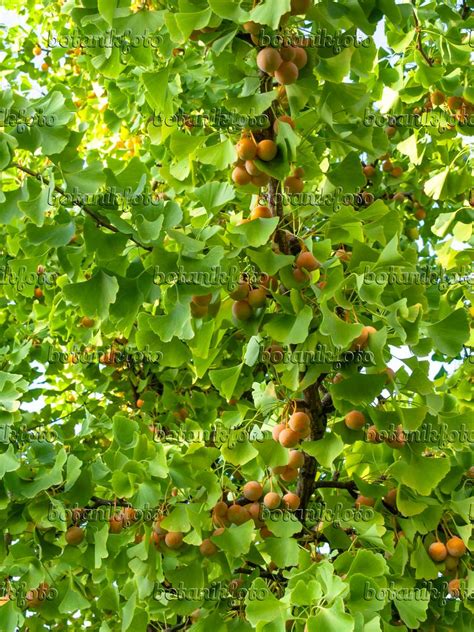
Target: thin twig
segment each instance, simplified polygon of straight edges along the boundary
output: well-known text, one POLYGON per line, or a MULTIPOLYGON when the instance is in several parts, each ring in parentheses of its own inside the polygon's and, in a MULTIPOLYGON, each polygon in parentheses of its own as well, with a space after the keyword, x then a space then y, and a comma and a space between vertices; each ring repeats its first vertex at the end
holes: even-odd
MULTIPOLYGON (((78 206, 87 214, 97 222, 97 224, 115 233, 120 233, 119 229, 112 225, 105 219, 99 215, 87 205, 78 200, 74 203, 78 206)), ((50 182, 47 178, 43 177, 40 173, 33 171, 28 168, 23 166, 15 162, 10 165, 20 170, 30 176, 43 182, 49 187, 50 182)), ((132 236, 127 237, 138 246, 148 251, 153 251, 152 247, 145 246, 139 242, 132 236)), ((54 186, 54 191, 64 196, 67 192, 59 186, 54 186)))

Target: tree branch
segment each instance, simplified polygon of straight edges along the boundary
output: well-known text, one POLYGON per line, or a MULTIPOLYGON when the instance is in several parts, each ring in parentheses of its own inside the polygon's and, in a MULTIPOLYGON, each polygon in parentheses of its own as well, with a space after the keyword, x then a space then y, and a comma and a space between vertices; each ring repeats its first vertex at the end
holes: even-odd
POLYGON ((433 60, 428 57, 425 52, 423 48, 422 41, 422 30, 415 12, 414 10, 413 15, 415 25, 415 29, 417 33, 417 42, 416 47, 428 64, 429 66, 433 66, 433 60))
MULTIPOLYGON (((87 205, 79 201, 74 203, 81 208, 87 214, 96 221, 97 224, 115 233, 119 233, 119 230, 105 219, 99 215, 87 205)), ((16 168, 30 176, 43 182, 49 186, 50 182, 47 178, 44 178, 41 174, 19 164, 19 163, 14 162, 10 165, 16 168)), ((152 251, 152 247, 145 246, 139 242, 132 236, 127 237, 138 246, 148 251, 152 251)), ((65 190, 58 186, 54 186, 54 191, 62 195, 66 194, 65 190)))

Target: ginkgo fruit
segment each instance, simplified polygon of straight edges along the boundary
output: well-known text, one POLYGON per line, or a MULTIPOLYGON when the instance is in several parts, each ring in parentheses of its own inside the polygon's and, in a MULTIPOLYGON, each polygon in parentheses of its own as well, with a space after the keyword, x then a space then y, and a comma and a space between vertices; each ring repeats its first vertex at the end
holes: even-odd
POLYGON ((183 533, 179 532, 171 532, 166 533, 165 540, 165 544, 171 549, 177 549, 181 547, 183 543, 183 533))
POLYGON ((263 502, 265 506, 269 509, 275 509, 279 507, 281 503, 281 499, 280 495, 275 492, 268 492, 264 497, 263 502))
POLYGON ((66 531, 65 536, 66 542, 71 545, 77 545, 81 543, 84 539, 85 535, 85 530, 80 527, 76 526, 72 526, 66 531))
POLYGON ((250 217, 252 219, 265 218, 269 218, 273 217, 272 211, 271 211, 269 207, 265 206, 261 206, 259 205, 254 208, 251 212, 250 217))
POLYGON ((211 556, 215 554, 218 550, 216 545, 209 539, 204 539, 199 547, 200 551, 200 553, 204 556, 211 556))
POLYGON ((303 466, 304 462, 304 453, 298 450, 291 450, 289 454, 288 466, 292 468, 299 468, 303 466))
POLYGON ((446 547, 448 552, 452 557, 456 557, 458 558, 463 556, 466 552, 466 547, 462 539, 456 536, 452 536, 446 543, 446 547))
POLYGON ((250 319, 253 315, 253 310, 250 304, 245 300, 237 301, 232 305, 232 313, 236 319, 242 321, 246 321, 250 319))
POLYGON ((290 416, 289 421, 289 427, 293 430, 299 433, 307 431, 310 426, 310 418, 306 413, 302 412, 295 412, 290 416))
POLYGON ((302 179, 298 177, 292 176, 288 176, 284 182, 284 187, 287 192, 291 194, 295 194, 300 193, 304 190, 304 183, 302 179))
POLYGON ((279 52, 275 48, 267 47, 259 51, 257 58, 257 64, 258 68, 264 72, 268 73, 272 73, 276 71, 281 65, 283 61, 281 56, 279 52))
POLYGON ((346 427, 352 430, 358 430, 362 428, 366 423, 366 419, 363 413, 357 410, 353 410, 346 414, 344 420, 346 427))
POLYGON ((428 553, 432 560, 436 562, 440 562, 445 560, 448 554, 446 546, 442 542, 438 541, 434 542, 429 546, 428 553))
POLYGON ((359 495, 355 501, 355 504, 354 502, 356 508, 360 508, 362 506, 366 506, 373 507, 375 503, 375 499, 370 497, 359 495))
POLYGON ((300 433, 296 432, 290 428, 286 428, 280 432, 278 439, 279 443, 284 447, 290 448, 295 446, 299 443, 300 439, 300 433))
POLYGON ((242 492, 245 498, 252 501, 256 501, 261 497, 263 493, 263 489, 261 485, 256 481, 250 481, 243 486, 242 492))
POLYGON ((278 149, 275 142, 269 139, 260 141, 257 145, 257 154, 258 158, 264 161, 270 161, 274 159, 277 154, 278 149))
POLYGON ((247 300, 249 304, 252 308, 260 308, 265 306, 267 298, 267 293, 264 287, 260 287, 262 288, 252 289, 249 293, 247 300))
POLYGON ((275 79, 282 85, 290 85, 296 82, 297 78, 298 80, 299 72, 298 67, 291 61, 283 61, 275 72, 275 79))
POLYGON ((283 504, 289 509, 294 511, 294 510, 298 509, 299 506, 301 501, 300 497, 296 494, 291 492, 288 492, 283 496, 282 501, 283 499, 283 504))
POLYGON ((236 146, 236 150, 239 157, 242 161, 252 160, 256 157, 257 153, 257 145, 252 138, 243 138, 239 140, 236 146))
POLYGON ((293 60, 292 60, 295 65, 298 69, 299 70, 301 69, 307 64, 308 58, 307 52, 303 48, 299 47, 295 47, 295 52, 293 60))
POLYGON ((319 268, 321 264, 311 252, 307 251, 303 251, 297 256, 295 260, 295 264, 298 268, 307 270, 311 272, 319 268))

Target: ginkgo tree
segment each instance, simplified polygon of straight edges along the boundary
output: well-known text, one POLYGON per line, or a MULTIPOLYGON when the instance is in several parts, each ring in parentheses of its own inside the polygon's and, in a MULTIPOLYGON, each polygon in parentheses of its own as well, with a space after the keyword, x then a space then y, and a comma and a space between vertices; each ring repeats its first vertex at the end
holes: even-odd
POLYGON ((3 0, 1 9, 0 74, 1 369, 0 374, 0 626, 1 632, 79 630, 113 632, 166 630, 371 632, 472 630, 474 581, 472 566, 472 332, 472 174, 469 161, 474 105, 471 61, 472 8, 464 1, 313 0, 133 0, 3 0))

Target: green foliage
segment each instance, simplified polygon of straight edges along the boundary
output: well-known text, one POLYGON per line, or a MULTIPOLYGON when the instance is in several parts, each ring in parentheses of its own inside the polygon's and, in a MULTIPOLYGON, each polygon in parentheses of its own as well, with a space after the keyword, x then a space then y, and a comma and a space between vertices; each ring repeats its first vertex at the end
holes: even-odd
POLYGON ((472 171, 468 160, 474 98, 469 37, 474 17, 466 2, 397 3, 393 0, 343 0, 336 2, 184 0, 3 1, 0 11, 0 170, 0 336, 0 630, 121 632, 163 630, 293 632, 471 631, 473 619, 472 522, 472 361, 472 171), (309 59, 285 92, 256 66, 257 36, 266 46, 277 34, 303 47, 309 59), (270 178, 268 186, 236 185, 231 176, 242 131, 275 141, 279 152, 273 160, 256 159, 255 166, 270 178), (268 492, 299 494, 301 511, 280 507, 250 520, 242 490, 247 481, 258 481, 268 492), (308 412, 310 428, 290 450, 270 434, 296 410, 308 412), (255 290, 266 280, 265 298, 242 317, 231 294, 247 278, 255 290), (429 546, 456 536, 466 548, 455 569, 433 559, 429 546), (304 193, 286 195, 284 181, 297 168, 303 168, 304 193), (294 257, 307 250, 319 262, 302 279, 294 257), (232 524, 216 512, 219 501, 244 514, 232 524), (352 429, 345 416, 353 410, 364 414, 365 426, 352 429), (76 545, 66 538, 72 524, 83 529, 84 538, 76 545), (269 205, 272 217, 249 218, 256 205, 269 205), (292 450, 304 452, 304 466, 291 467, 292 450), (462 592, 448 596, 447 581, 458 578, 462 592), (291 115, 294 128, 287 122, 273 130, 275 118, 291 115), (253 40, 247 31, 250 20, 262 28, 253 40))

